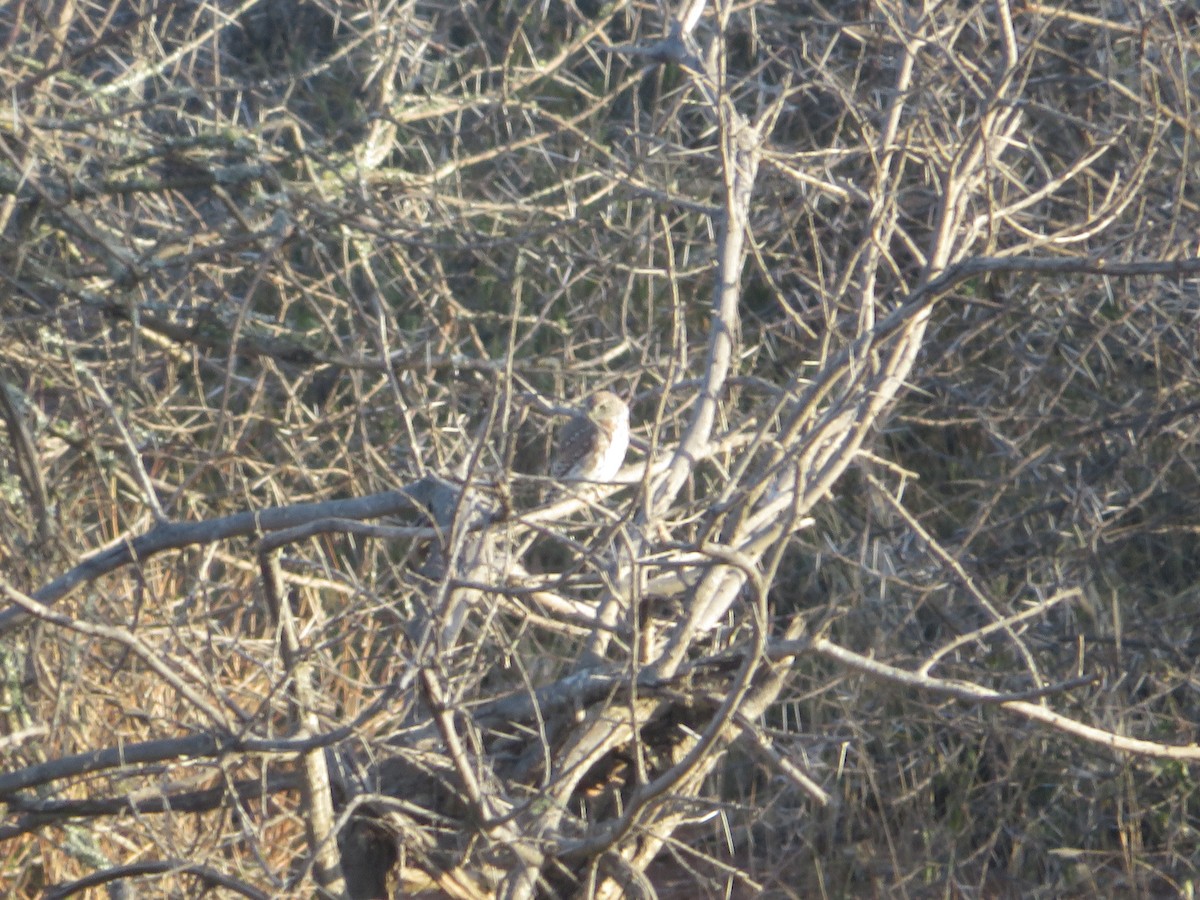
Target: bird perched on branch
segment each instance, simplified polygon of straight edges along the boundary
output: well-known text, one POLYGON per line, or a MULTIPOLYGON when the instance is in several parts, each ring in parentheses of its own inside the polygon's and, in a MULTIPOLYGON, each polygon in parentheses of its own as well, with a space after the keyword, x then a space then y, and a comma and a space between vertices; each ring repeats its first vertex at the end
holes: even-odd
POLYGON ((610 391, 600 391, 591 395, 580 410, 560 429, 550 467, 550 475, 556 479, 601 482, 609 482, 620 469, 628 448, 630 433, 630 415, 628 405, 619 397, 610 391))

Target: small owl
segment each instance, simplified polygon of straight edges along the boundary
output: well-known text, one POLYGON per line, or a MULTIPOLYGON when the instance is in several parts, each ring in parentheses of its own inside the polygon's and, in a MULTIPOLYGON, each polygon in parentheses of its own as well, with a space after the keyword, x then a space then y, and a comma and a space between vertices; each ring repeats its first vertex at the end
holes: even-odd
POLYGON ((629 408, 621 398, 609 391, 599 391, 588 398, 583 407, 560 429, 550 467, 550 475, 559 480, 576 480, 598 482, 609 482, 620 469, 627 451, 630 437, 629 408))

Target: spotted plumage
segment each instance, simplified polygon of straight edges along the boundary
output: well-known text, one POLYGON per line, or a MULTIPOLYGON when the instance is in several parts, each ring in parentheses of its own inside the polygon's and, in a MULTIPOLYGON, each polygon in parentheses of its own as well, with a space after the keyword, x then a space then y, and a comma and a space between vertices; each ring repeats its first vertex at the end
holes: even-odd
POLYGON ((629 408, 621 398, 609 391, 599 391, 588 398, 584 406, 560 429, 550 467, 550 475, 556 479, 601 482, 611 481, 623 463, 629 443, 629 408))

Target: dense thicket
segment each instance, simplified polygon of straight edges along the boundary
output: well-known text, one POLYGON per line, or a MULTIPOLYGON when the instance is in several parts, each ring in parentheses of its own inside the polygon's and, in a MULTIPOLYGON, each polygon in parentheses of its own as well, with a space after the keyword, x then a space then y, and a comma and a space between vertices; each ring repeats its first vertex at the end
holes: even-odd
POLYGON ((451 896, 1166 896, 1197 880, 1198 567, 1200 22, 1190 3, 689 2, 679 9, 648 3, 55 0, 0 8, 0 600, 1 891, 20 896, 98 888, 245 896, 384 895, 393 889, 451 896), (632 407, 634 442, 619 484, 561 487, 543 476, 561 415, 598 388, 617 391, 632 407))

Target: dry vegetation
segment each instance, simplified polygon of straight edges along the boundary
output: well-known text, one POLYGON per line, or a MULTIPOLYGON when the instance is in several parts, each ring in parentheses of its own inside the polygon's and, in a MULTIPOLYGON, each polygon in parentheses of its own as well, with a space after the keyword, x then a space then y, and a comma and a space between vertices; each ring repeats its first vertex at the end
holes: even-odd
POLYGON ((1200 22, 1190 2, 915 3, 902 0, 720 3, 262 0, 17 0, 0 7, 0 596, 0 894, 92 894, 379 897, 398 890, 454 897, 943 897, 1190 896, 1199 873, 1200 413, 1200 22), (602 387, 631 400, 635 440, 621 484, 563 495, 541 478, 561 408, 602 387))

